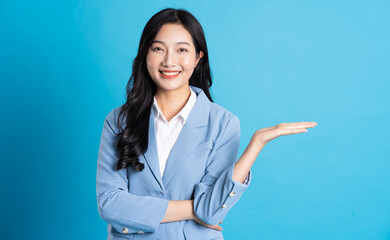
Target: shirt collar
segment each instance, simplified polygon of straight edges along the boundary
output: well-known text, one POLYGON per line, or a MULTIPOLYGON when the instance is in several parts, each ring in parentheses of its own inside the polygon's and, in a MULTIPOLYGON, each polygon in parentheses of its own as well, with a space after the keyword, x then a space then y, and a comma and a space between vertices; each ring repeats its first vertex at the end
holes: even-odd
MULTIPOLYGON (((197 96, 195 92, 190 88, 190 96, 186 104, 174 118, 180 116, 182 120, 183 125, 184 125, 190 113, 192 108, 194 105, 196 101, 197 96)), ((155 111, 154 112, 155 121, 158 117, 160 117, 166 121, 166 120, 158 106, 155 96, 154 98, 153 105, 155 111)))

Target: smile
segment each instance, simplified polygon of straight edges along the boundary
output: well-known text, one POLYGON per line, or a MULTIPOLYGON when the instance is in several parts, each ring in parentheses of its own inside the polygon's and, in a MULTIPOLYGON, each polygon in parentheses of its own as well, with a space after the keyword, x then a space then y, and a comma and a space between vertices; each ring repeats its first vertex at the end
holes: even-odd
POLYGON ((161 76, 165 78, 170 78, 168 79, 176 78, 180 73, 180 71, 175 72, 171 72, 159 71, 161 76))

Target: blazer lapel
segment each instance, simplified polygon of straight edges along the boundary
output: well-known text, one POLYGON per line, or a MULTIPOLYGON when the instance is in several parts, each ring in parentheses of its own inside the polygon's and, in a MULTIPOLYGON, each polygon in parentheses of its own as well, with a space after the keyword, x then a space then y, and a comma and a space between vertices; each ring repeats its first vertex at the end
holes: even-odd
POLYGON ((155 109, 151 108, 149 122, 148 146, 147 150, 143 156, 149 167, 153 175, 158 182, 161 188, 161 189, 165 191, 164 185, 162 179, 160 170, 159 166, 159 162, 157 148, 155 129, 154 118, 154 110, 155 109))
POLYGON ((201 88, 196 87, 189 85, 197 94, 197 99, 177 139, 169 155, 167 160, 166 165, 162 179, 165 187, 166 188, 177 170, 190 152, 200 143, 203 141, 197 130, 199 128, 203 126, 207 125, 210 108, 210 102, 209 100, 201 88))
POLYGON ((149 122, 148 148, 143 156, 155 178, 158 182, 162 190, 164 191, 177 170, 186 157, 202 140, 201 136, 199 136, 197 129, 200 127, 207 125, 210 108, 210 101, 201 88, 189 85, 197 93, 197 99, 173 147, 169 155, 164 172, 163 177, 161 177, 157 148, 154 118, 154 111, 153 107, 151 108, 149 122))

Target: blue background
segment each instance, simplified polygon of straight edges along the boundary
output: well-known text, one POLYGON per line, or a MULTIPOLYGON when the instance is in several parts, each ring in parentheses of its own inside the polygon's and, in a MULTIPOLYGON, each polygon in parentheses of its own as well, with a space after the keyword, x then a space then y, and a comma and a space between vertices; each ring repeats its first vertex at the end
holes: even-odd
POLYGON ((316 121, 319 125, 305 133, 282 136, 270 142, 260 153, 252 169, 253 177, 251 185, 238 203, 229 213, 222 224, 225 239, 354 239, 390 239, 390 184, 389 133, 390 113, 389 109, 390 75, 390 5, 389 1, 130 1, 0 1, 1 100, 1 163, 0 174, 1 192, 1 239, 106 239, 106 224, 99 216, 96 200, 96 165, 103 122, 110 110, 124 103, 126 86, 143 28, 150 17, 165 7, 184 8, 193 13, 203 26, 208 44, 213 80, 211 91, 214 101, 237 115, 241 122, 241 137, 240 156, 255 130, 283 122, 316 121))

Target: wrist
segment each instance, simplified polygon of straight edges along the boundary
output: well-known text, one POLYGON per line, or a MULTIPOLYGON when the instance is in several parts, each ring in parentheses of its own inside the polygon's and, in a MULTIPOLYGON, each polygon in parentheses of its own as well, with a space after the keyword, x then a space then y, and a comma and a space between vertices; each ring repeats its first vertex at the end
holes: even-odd
POLYGON ((192 199, 190 200, 190 204, 191 208, 190 206, 191 211, 189 212, 191 212, 190 217, 189 221, 190 220, 195 220, 196 214, 195 216, 194 207, 194 200, 192 199))
POLYGON ((261 148, 265 146, 266 144, 266 142, 265 142, 261 139, 260 138, 258 135, 254 134, 251 139, 250 142, 250 144, 256 146, 256 147, 261 148))

